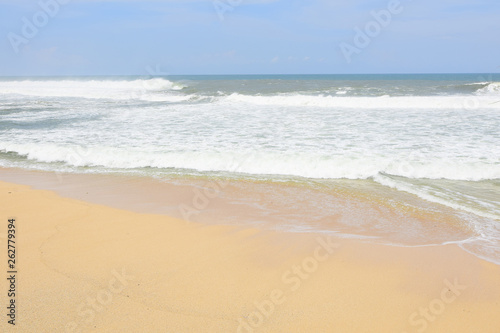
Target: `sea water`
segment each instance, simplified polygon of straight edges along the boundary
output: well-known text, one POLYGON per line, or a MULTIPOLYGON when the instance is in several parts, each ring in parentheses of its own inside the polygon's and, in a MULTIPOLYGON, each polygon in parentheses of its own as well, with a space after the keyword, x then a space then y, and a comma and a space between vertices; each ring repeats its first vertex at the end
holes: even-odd
POLYGON ((138 174, 148 177, 222 177, 274 182, 301 181, 330 186, 336 181, 349 180, 353 184, 371 182, 382 188, 387 188, 454 211, 471 233, 462 242, 480 244, 480 256, 500 263, 500 74, 438 74, 432 75, 307 75, 120 77, 66 77, 0 78, 0 166, 77 173, 113 173, 138 174))

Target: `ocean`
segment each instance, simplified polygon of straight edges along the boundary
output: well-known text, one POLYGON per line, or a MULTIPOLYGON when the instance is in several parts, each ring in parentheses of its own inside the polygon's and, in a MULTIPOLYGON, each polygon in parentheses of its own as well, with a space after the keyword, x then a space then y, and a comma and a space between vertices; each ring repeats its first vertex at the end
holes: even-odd
MULTIPOLYGON (((30 169, 70 173, 138 175, 166 181, 173 179, 227 179, 274 184, 298 184, 321 192, 354 193, 373 205, 398 210, 401 219, 371 221, 367 229, 380 231, 379 241, 387 234, 395 231, 401 237, 392 237, 390 243, 408 245, 430 245, 438 243, 458 243, 468 251, 495 263, 500 262, 500 74, 462 74, 402 75, 268 75, 129 77, 48 77, 0 78, 0 167, 30 169), (452 232, 431 230, 453 224, 452 232), (425 219, 433 221, 432 228, 424 223, 425 219)), ((307 212, 320 220, 335 210, 350 210, 350 218, 342 223, 361 229, 359 217, 352 213, 356 208, 345 201, 342 207, 319 197, 308 197, 317 204, 307 212)), ((288 217, 287 227, 304 230, 301 219, 288 217)), ((297 197, 309 191, 293 192, 297 197)), ((341 230, 332 225, 330 232, 341 230)), ((314 222, 307 227, 315 230, 314 222)))

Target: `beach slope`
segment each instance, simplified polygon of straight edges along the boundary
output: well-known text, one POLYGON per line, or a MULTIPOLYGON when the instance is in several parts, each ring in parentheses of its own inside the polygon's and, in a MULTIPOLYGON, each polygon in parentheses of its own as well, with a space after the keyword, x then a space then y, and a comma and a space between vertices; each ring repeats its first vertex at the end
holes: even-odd
POLYGON ((4 314, 0 323, 0 331, 41 332, 379 332, 500 332, 500 267, 477 258, 454 245, 407 248, 369 244, 358 240, 336 238, 322 234, 282 233, 242 227, 194 224, 165 216, 135 213, 61 197, 52 192, 31 189, 27 186, 0 182, 1 270, 7 276, 7 240, 8 220, 13 218, 16 230, 16 326, 9 324, 6 309, 11 299, 8 295, 9 281, 2 277, 0 298, 4 314))

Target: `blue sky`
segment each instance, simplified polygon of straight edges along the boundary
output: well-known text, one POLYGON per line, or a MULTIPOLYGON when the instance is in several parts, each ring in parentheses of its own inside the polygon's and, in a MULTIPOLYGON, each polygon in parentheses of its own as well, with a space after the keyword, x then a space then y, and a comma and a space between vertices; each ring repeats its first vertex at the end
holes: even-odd
POLYGON ((48 10, 54 17, 44 13, 39 1, 17 0, 0 0, 0 76, 27 75, 148 75, 148 68, 157 68, 168 74, 276 74, 383 73, 441 73, 452 72, 493 73, 500 72, 500 0, 400 0, 395 14, 388 11, 393 0, 338 1, 316 0, 163 0, 149 1, 127 0, 41 0, 40 3, 53 3, 48 10), (372 11, 390 13, 384 24, 376 22, 372 11), (368 27, 371 36, 355 39, 357 33, 362 30, 364 35, 368 27), (345 57, 340 45, 351 45, 349 56, 345 57), (35 25, 36 33, 26 28, 26 23, 35 25), (64 2, 55 10, 54 1, 64 2), (216 7, 224 11, 218 13, 216 7))

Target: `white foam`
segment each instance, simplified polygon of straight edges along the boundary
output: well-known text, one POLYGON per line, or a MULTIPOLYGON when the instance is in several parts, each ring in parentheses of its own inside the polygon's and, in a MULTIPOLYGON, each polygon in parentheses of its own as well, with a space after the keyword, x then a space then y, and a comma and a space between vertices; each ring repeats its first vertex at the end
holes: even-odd
POLYGON ((493 82, 489 83, 485 83, 487 84, 485 87, 481 88, 476 91, 476 94, 481 95, 491 95, 496 96, 500 98, 500 82, 493 82))
POLYGON ((131 81, 123 80, 81 80, 35 81, 31 80, 19 81, 0 81, 0 95, 13 95, 47 97, 75 97, 95 99, 128 100, 173 101, 182 101, 191 98, 191 96, 168 94, 172 92, 183 89, 183 85, 160 78, 154 78, 152 79, 140 79, 131 81))
POLYGON ((411 184, 400 181, 395 180, 380 174, 373 177, 374 180, 383 185, 389 187, 393 188, 399 191, 402 191, 413 194, 425 200, 443 205, 452 208, 456 210, 460 210, 477 215, 483 217, 495 220, 500 220, 500 215, 486 211, 480 210, 473 207, 467 205, 461 204, 455 200, 443 198, 432 191, 427 189, 422 186, 415 186, 411 184))
POLYGON ((479 82, 469 83, 463 84, 466 86, 471 86, 482 85, 484 85, 482 86, 487 85, 491 83, 488 81, 482 81, 484 82, 479 82))
POLYGON ((0 151, 7 152, 14 152, 35 161, 48 163, 57 162, 63 162, 69 165, 78 167, 85 166, 100 166, 108 168, 123 168, 127 169, 148 167, 157 168, 167 168, 190 169, 201 171, 213 171, 234 172, 259 175, 283 175, 322 179, 365 179, 377 176, 382 173, 417 179, 423 178, 477 181, 491 179, 500 179, 500 164, 475 161, 459 163, 443 163, 438 159, 430 160, 425 163, 399 160, 393 157, 373 156, 341 156, 329 157, 321 154, 303 153, 249 152, 171 151, 159 151, 154 147, 132 148, 122 148, 98 146, 85 147, 76 145, 34 144, 22 144, 3 142, 0 145, 0 151))
POLYGON ((500 109, 500 103, 496 104, 497 99, 492 96, 477 96, 473 95, 453 96, 399 96, 393 97, 386 95, 378 97, 353 97, 321 95, 311 95, 297 94, 265 96, 245 95, 237 93, 233 93, 222 100, 222 102, 234 104, 235 103, 242 103, 260 105, 289 106, 306 106, 340 108, 375 109, 428 109, 432 110, 437 109, 470 109, 470 104, 473 102, 476 108, 500 109))

